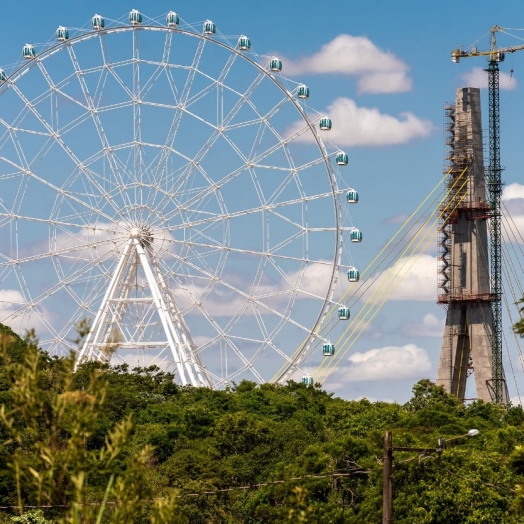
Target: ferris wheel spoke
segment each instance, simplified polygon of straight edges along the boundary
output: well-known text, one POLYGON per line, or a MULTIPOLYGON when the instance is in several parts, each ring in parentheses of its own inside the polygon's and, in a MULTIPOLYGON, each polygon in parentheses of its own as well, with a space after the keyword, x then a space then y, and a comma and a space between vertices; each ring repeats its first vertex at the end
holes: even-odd
MULTIPOLYGON (((289 142, 294 140, 305 133, 310 130, 309 126, 305 126, 287 137, 281 142, 277 143, 260 153, 247 164, 245 164, 235 169, 210 186, 204 188, 200 191, 194 194, 192 198, 185 202, 186 205, 191 205, 201 200, 210 194, 216 192, 246 171, 249 167, 266 158, 280 149, 284 147, 285 142, 289 142)), ((330 196, 334 195, 330 192, 330 196)))
MULTIPOLYGON (((206 87, 197 93, 187 100, 186 108, 194 104, 208 94, 219 87, 223 87, 224 83, 230 72, 236 60, 237 56, 236 54, 230 54, 220 74, 216 79, 200 71, 199 72, 203 77, 208 79, 211 83, 206 87)), ((217 127, 220 123, 217 117, 217 127)), ((219 102, 217 101, 217 112, 219 102)), ((219 98, 218 92, 217 94, 217 99, 219 98)))
POLYGON ((279 113, 279 112, 285 105, 290 103, 288 98, 286 96, 265 114, 261 114, 253 104, 249 102, 250 106, 254 113, 258 117, 251 120, 228 125, 224 127, 224 131, 234 130, 245 127, 249 125, 260 123, 264 123, 274 131, 272 127, 268 125, 271 119, 279 113))
POLYGON ((137 182, 143 184, 142 141, 141 103, 140 72, 139 31, 132 31, 133 55, 133 119, 134 143, 133 147, 134 151, 133 168, 137 182))
POLYGON ((268 348, 274 349, 281 356, 289 363, 291 363, 291 359, 281 351, 277 350, 275 345, 271 343, 272 338, 266 327, 261 314, 258 308, 253 305, 252 308, 254 315, 260 330, 263 336, 263 343, 259 345, 258 349, 255 353, 250 359, 250 363, 253 367, 264 351, 268 348))
MULTIPOLYGON (((178 100, 177 106, 164 144, 163 153, 160 158, 152 181, 155 185, 162 176, 167 168, 167 162, 169 157, 168 150, 172 149, 179 131, 182 117, 185 111, 185 107, 190 95, 192 86, 204 51, 206 40, 202 38, 198 44, 191 66, 188 71, 185 83, 181 94, 178 100)), ((174 81, 173 79, 173 85, 176 85, 174 81)))
MULTIPOLYGON (((229 112, 222 120, 220 126, 216 126, 214 131, 200 149, 188 166, 189 173, 190 175, 197 165, 200 165, 202 161, 213 146, 213 145, 223 133, 224 125, 226 125, 235 117, 245 104, 249 102, 249 98, 259 86, 265 77, 265 74, 261 72, 255 79, 246 91, 229 112)), ((243 166, 242 171, 245 170, 243 166)))
POLYGON ((155 70, 148 80, 144 85, 141 91, 141 100, 145 100, 146 96, 169 65, 169 61, 170 57, 173 32, 167 32, 164 43, 164 47, 162 55, 162 62, 154 62, 147 60, 142 60, 142 63, 155 66, 155 70))
MULTIPOLYGON (((220 283, 221 286, 233 292, 240 297, 246 300, 245 308, 250 303, 255 303, 258 305, 268 313, 275 315, 280 319, 284 319, 296 326, 308 331, 307 329, 298 322, 283 314, 267 304, 260 302, 257 297, 255 297, 241 290, 237 287, 223 280, 220 283)), ((202 268, 194 264, 188 260, 184 260, 188 266, 195 270, 199 274, 208 279, 213 281, 213 275, 202 268)), ((308 296, 315 297, 315 295, 308 293, 308 296)))
MULTIPOLYGON (((123 185, 124 181, 122 175, 119 170, 117 162, 115 162, 114 156, 98 114, 98 109, 95 105, 94 99, 90 92, 85 79, 85 75, 80 66, 75 52, 73 46, 68 45, 67 48, 70 59, 87 105, 88 114, 92 121, 95 127, 106 158, 110 169, 113 176, 117 182, 123 185)), ((105 201, 110 203, 116 210, 116 206, 112 200, 107 198, 106 192, 97 183, 96 187, 101 195, 106 195, 105 201)), ((130 203, 128 198, 128 204, 130 203)))
MULTIPOLYGON (((206 142, 192 160, 188 164, 186 169, 182 176, 187 180, 192 174, 195 168, 200 169, 201 162, 207 153, 222 134, 221 129, 223 127, 224 123, 230 121, 242 108, 248 99, 248 95, 252 94, 261 83, 265 75, 260 73, 244 94, 222 121, 221 128, 217 126, 206 142)), ((231 68, 226 63, 226 66, 223 70, 224 80, 231 68)), ((185 109, 183 110, 196 118, 200 118, 190 113, 185 109)), ((213 127, 209 122, 203 122, 212 127, 213 127)), ((170 142, 169 147, 172 147, 172 142, 170 142)), ((168 143, 166 140, 166 146, 168 143)))
MULTIPOLYGON (((49 124, 40 114, 35 107, 31 105, 27 99, 15 85, 13 89, 27 106, 31 112, 41 123, 46 128, 50 134, 70 159, 75 166, 85 175, 89 177, 88 171, 86 167, 76 156, 60 137, 60 135, 52 130, 49 124)), ((47 185, 59 193, 67 195, 72 199, 72 195, 68 194, 47 181, 47 185)), ((40 177, 38 177, 32 172, 27 173, 27 167, 26 170, 26 174, 30 174, 34 178, 44 183, 46 182, 40 177)), ((80 204, 81 200, 76 199, 80 204)))
MULTIPOLYGON (((212 214, 212 216, 177 225, 171 226, 168 229, 169 232, 174 232, 178 230, 183 229, 188 226, 195 227, 208 223, 219 222, 262 212, 266 211, 270 211, 291 206, 299 205, 318 200, 333 197, 333 192, 319 194, 306 196, 299 198, 266 204, 256 207, 249 208, 234 212, 230 212, 223 214, 212 214)), ((172 220, 180 210, 176 209, 171 213, 166 215, 166 220, 172 220)), ((184 208, 189 209, 189 203, 194 202, 195 198, 191 198, 191 200, 184 202, 184 208)), ((195 214, 201 214, 198 208, 194 209, 195 214)))
MULTIPOLYGON (((103 62, 104 62, 104 66, 117 83, 128 96, 130 100, 133 100, 133 94, 131 90, 127 87, 115 70, 115 65, 110 62, 106 39, 104 33, 100 32, 98 34, 103 62)), ((125 62, 127 65, 128 61, 125 62)))
MULTIPOLYGON (((49 298, 56 293, 63 290, 64 284, 61 280, 50 288, 36 297, 35 298, 31 298, 28 288, 20 268, 16 266, 15 273, 19 283, 19 287, 24 299, 23 303, 10 301, 9 304, 20 306, 17 310, 7 315, 3 320, 7 322, 14 320, 22 314, 29 310, 33 310, 45 300, 49 298)), ((77 274, 73 276, 77 276, 81 274, 80 270, 77 270, 77 274)), ((84 268, 84 272, 92 268, 84 268)))
MULTIPOLYGON (((83 104, 63 91, 60 86, 55 85, 50 75, 41 60, 37 59, 38 67, 46 81, 49 86, 49 95, 51 98, 53 94, 59 94, 73 104, 78 106, 87 112, 88 107, 83 104)), ((37 105, 41 100, 34 100, 32 104, 37 105)), ((58 125, 53 129, 58 133, 58 125)), ((68 78, 66 81, 70 79, 68 78)), ((65 83, 65 81, 61 83, 65 83)))
MULTIPOLYGON (((8 257, 2 254, 0 256, 5 262, 0 262, 0 267, 13 267, 32 262, 36 262, 59 256, 63 256, 78 252, 87 249, 94 249, 110 245, 114 246, 116 240, 112 239, 110 240, 100 241, 56 249, 35 255, 14 258, 8 257)), ((86 260, 91 262, 92 258, 86 260)))
MULTIPOLYGON (((4 217, 4 218, 12 220, 24 220, 22 221, 41 223, 55 226, 59 226, 67 228, 74 228, 81 229, 86 227, 86 223, 75 223, 67 221, 62 220, 50 219, 45 219, 32 216, 29 216, 7 212, 6 213, 0 212, 0 218, 4 217)), ((97 231, 101 231, 108 232, 107 228, 99 227, 90 225, 88 230, 97 231)))
MULTIPOLYGON (((296 257, 274 253, 247 249, 235 248, 228 245, 206 244, 199 242, 184 240, 177 240, 175 239, 170 241, 174 244, 180 244, 195 249, 202 249, 218 251, 218 250, 227 252, 251 255, 270 259, 292 261, 304 263, 312 263, 332 267, 333 263, 328 261, 318 260, 314 260, 307 258, 296 257)), ((340 266, 343 267, 350 267, 348 266, 340 266)))

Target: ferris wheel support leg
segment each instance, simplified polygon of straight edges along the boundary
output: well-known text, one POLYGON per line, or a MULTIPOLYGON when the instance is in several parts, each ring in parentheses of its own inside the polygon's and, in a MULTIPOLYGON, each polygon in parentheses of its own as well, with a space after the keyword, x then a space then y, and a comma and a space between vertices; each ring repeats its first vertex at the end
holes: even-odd
POLYGON ((167 300, 167 304, 169 308, 172 320, 174 319, 176 326, 181 334, 183 342, 190 360, 195 369, 201 386, 207 387, 211 387, 211 382, 201 359, 196 345, 194 342, 189 329, 173 297, 157 264, 152 263, 158 281, 162 289, 167 300))
POLYGON ((184 345, 181 335, 174 325, 165 302, 160 291, 145 250, 138 239, 134 239, 135 246, 151 291, 156 308, 168 340, 169 345, 182 378, 183 369, 180 360, 187 372, 190 381, 193 386, 198 387, 202 385, 200 381, 196 379, 193 368, 194 366, 187 354, 184 345))
MULTIPOLYGON (((79 364, 86 360, 91 360, 94 355, 92 355, 93 351, 90 347, 94 341, 100 337, 103 324, 102 319, 107 315, 109 300, 113 296, 124 273, 130 256, 132 245, 130 239, 126 244, 124 251, 119 262, 112 280, 109 285, 100 307, 93 322, 92 327, 85 340, 75 364, 75 372, 79 364)), ((100 360, 98 355, 93 359, 100 360)))

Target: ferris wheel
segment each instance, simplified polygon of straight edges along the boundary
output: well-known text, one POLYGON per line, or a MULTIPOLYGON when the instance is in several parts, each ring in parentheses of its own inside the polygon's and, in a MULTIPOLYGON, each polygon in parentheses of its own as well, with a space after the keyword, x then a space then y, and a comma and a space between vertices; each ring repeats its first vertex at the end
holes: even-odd
POLYGON ((309 88, 284 78, 280 58, 256 56, 246 35, 230 38, 221 35, 212 21, 189 25, 172 11, 160 19, 150 19, 133 9, 123 20, 109 20, 96 14, 86 27, 74 30, 59 26, 55 41, 41 46, 25 44, 22 63, 0 71, 0 321, 20 333, 35 327, 42 348, 55 355, 77 351, 77 362, 92 360, 145 367, 155 365, 174 372, 178 383, 219 388, 246 378, 257 381, 284 380, 303 374, 304 359, 313 348, 330 342, 318 335, 320 326, 333 305, 339 273, 357 270, 344 260, 344 240, 359 242, 363 235, 348 222, 347 203, 359 200, 356 191, 341 184, 340 168, 348 164, 347 154, 322 142, 321 135, 331 130, 331 119, 308 108, 309 88), (89 325, 89 333, 80 341, 75 332, 82 321, 89 325))

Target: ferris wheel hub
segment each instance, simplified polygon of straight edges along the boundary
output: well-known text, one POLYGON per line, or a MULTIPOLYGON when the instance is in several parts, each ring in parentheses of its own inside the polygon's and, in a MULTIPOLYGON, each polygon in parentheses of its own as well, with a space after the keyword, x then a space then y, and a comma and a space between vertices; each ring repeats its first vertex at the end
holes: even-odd
POLYGON ((130 238, 136 238, 143 245, 149 246, 153 243, 154 237, 152 229, 146 225, 142 225, 144 226, 132 227, 130 231, 130 238))

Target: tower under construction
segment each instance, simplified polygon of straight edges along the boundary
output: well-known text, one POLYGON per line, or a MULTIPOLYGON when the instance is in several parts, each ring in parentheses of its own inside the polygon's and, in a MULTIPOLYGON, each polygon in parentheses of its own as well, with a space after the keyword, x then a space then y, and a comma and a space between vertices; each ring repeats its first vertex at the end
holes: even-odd
POLYGON ((494 388, 498 386, 503 398, 496 401, 507 402, 507 391, 503 368, 497 364, 497 378, 495 377, 493 361, 493 321, 492 302, 494 298, 490 285, 490 272, 487 221, 491 216, 492 210, 486 199, 486 190, 483 149, 480 96, 480 90, 476 88, 457 89, 455 104, 450 104, 445 107, 447 159, 447 195, 441 209, 441 222, 439 230, 439 267, 438 302, 446 307, 447 315, 437 376, 437 384, 444 386, 447 391, 461 399, 465 399, 467 378, 474 373, 477 398, 490 402, 495 400, 494 388), (502 379, 502 389, 499 383, 494 383, 502 379))

